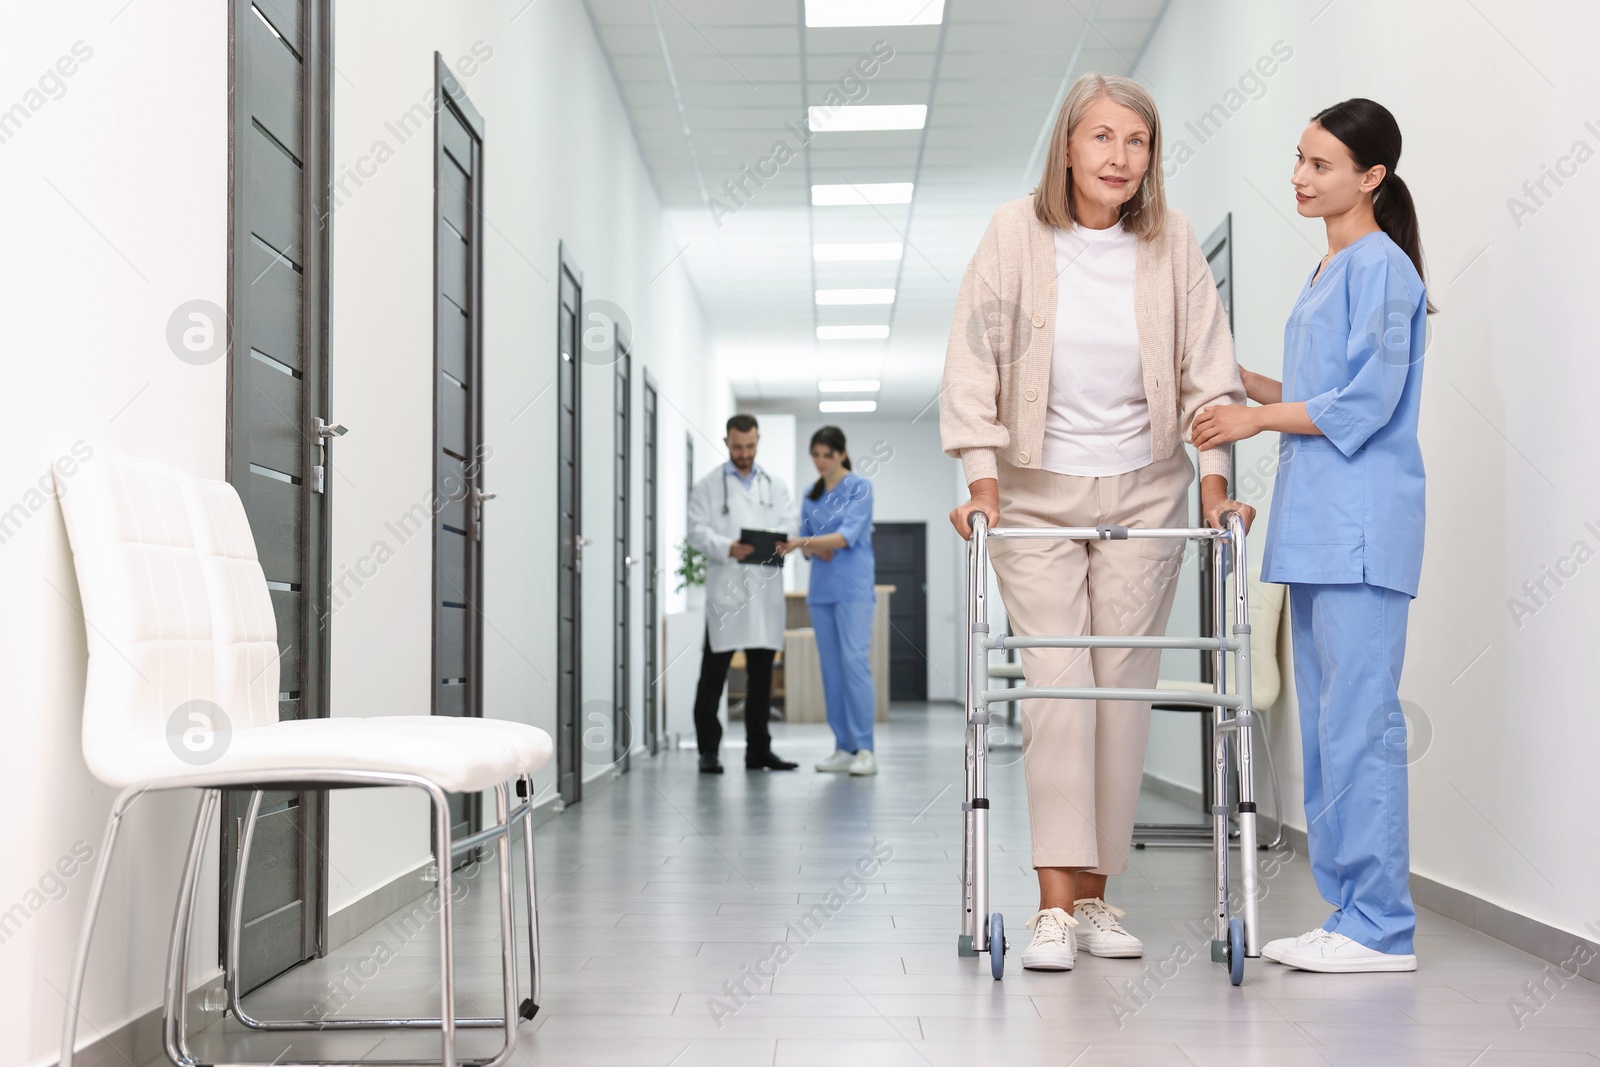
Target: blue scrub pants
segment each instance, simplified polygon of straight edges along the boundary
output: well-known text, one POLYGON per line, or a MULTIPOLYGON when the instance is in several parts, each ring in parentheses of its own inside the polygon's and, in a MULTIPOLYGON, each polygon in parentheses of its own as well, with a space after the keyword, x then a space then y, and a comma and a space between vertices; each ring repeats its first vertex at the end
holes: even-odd
POLYGON ((873 733, 875 696, 869 653, 875 601, 851 600, 829 603, 808 603, 818 649, 828 721, 835 735, 837 748, 849 752, 874 749, 873 733))
POLYGON ((1336 909, 1321 926, 1383 953, 1413 953, 1415 910, 1409 889, 1409 839, 1406 729, 1397 692, 1403 661, 1410 596, 1400 592, 1364 584, 1296 584, 1289 585, 1295 673, 1303 748, 1305 805, 1312 872, 1320 894, 1336 909))

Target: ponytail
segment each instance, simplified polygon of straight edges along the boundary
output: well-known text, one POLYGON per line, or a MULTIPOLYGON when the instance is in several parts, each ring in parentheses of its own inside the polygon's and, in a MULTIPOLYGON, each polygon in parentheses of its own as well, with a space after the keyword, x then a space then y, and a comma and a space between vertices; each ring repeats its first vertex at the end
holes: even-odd
MULTIPOLYGON (((1420 277, 1426 278, 1417 214, 1409 189, 1396 172, 1402 141, 1399 125, 1387 108, 1369 99, 1351 98, 1319 112, 1311 118, 1344 144, 1351 154, 1357 168, 1365 170, 1382 165, 1386 175, 1372 193, 1374 217, 1381 229, 1411 260, 1420 277)), ((1426 311, 1433 313, 1437 310, 1429 300, 1426 311)))
MULTIPOLYGON (((842 466, 848 471, 854 469, 846 452, 846 440, 842 430, 835 426, 823 426, 813 434, 810 443, 812 450, 820 445, 833 452, 843 454, 842 466)), ((807 494, 807 498, 813 501, 819 500, 826 490, 825 480, 819 477, 807 494)))

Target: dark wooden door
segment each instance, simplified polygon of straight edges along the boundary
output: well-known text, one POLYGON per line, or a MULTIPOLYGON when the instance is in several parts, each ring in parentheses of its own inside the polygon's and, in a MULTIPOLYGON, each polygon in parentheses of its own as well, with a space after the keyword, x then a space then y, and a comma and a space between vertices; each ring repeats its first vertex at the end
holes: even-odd
MULTIPOLYGON (((433 714, 474 717, 482 715, 482 560, 484 537, 483 439, 482 268, 484 129, 482 118, 436 52, 436 93, 441 104, 436 113, 434 226, 435 234, 434 454, 436 499, 442 503, 433 522, 433 714)), ((479 821, 478 796, 451 795, 452 836, 474 833, 479 821)))
MULTIPOLYGON (((328 619, 331 610, 327 566, 329 503, 334 487, 324 429, 329 417, 327 349, 327 244, 330 21, 326 0, 234 0, 230 5, 230 183, 227 473, 248 514, 277 619, 280 719, 325 717, 328 713, 328 619)), ((322 950, 326 903, 326 793, 276 791, 266 794, 254 831, 241 937, 241 989, 248 990, 322 950)), ((222 954, 226 955, 228 907, 249 792, 229 791, 222 820, 222 954)))
POLYGON ((612 760, 625 773, 628 769, 632 737, 631 702, 631 618, 632 570, 636 562, 630 550, 632 453, 631 355, 628 338, 621 334, 618 326, 613 398, 614 453, 613 460, 614 492, 613 557, 614 572, 613 603, 613 693, 612 760))
POLYGON ((581 551, 584 543, 581 532, 581 392, 582 364, 580 359, 582 275, 563 245, 558 246, 557 431, 558 498, 557 503, 557 780, 559 795, 565 804, 578 803, 582 796, 581 704, 582 700, 581 585, 581 551))
POLYGON ((872 532, 873 547, 876 564, 875 582, 897 587, 890 598, 889 665, 889 694, 891 700, 925 701, 928 694, 926 579, 926 523, 875 523, 872 532))
POLYGON ((641 495, 643 534, 643 591, 644 701, 643 718, 644 742, 653 756, 659 752, 661 743, 659 724, 659 652, 660 631, 658 621, 659 561, 657 512, 658 458, 657 422, 658 394, 650 373, 645 372, 642 393, 642 450, 641 495))

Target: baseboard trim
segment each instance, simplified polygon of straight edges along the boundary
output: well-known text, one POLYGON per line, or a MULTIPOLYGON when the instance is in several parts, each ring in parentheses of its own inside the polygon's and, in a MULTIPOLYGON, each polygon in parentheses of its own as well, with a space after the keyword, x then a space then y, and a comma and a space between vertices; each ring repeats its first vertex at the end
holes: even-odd
MULTIPOLYGON (((1409 880, 1414 904, 1550 963, 1553 980, 1559 982, 1580 977, 1600 983, 1600 941, 1563 930, 1490 902, 1465 891, 1413 872, 1409 880)), ((1200 792, 1147 772, 1144 776, 1144 788, 1168 799, 1199 807, 1200 792)), ((1289 824, 1282 827, 1285 841, 1303 855, 1308 851, 1306 832, 1289 824)), ((1600 935, 1600 922, 1589 927, 1596 935, 1600 935)))
POLYGON ((1195 814, 1196 822, 1209 821, 1209 816, 1201 805, 1201 796, 1199 791, 1161 776, 1148 772, 1144 772, 1142 789, 1153 794, 1181 804, 1192 809, 1195 814))
MULTIPOLYGON (((131 1064, 144 1064, 165 1056, 162 1034, 163 1007, 158 1005, 149 1011, 76 1051, 74 1055, 74 1067, 127 1067, 131 1064)), ((188 994, 189 1030, 191 1035, 217 1022, 222 1016, 221 1006, 224 996, 222 976, 218 974, 188 994)))
POLYGON ((331 953, 400 908, 428 892, 435 882, 428 878, 428 872, 433 864, 431 857, 415 867, 330 915, 327 926, 327 948, 331 953))

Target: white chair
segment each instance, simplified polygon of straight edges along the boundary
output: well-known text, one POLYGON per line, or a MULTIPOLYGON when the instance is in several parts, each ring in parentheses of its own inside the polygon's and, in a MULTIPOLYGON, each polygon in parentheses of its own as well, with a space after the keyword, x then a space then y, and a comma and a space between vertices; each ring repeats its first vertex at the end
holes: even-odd
POLYGON ((454 1032, 464 1026, 504 1028, 504 1045, 493 1058, 467 1062, 497 1067, 513 1055, 517 1023, 537 1010, 540 980, 531 805, 531 774, 550 760, 550 736, 534 727, 502 721, 406 716, 278 721, 278 651, 273 611, 244 509, 231 485, 201 480, 153 461, 106 455, 83 468, 61 500, 78 580, 89 650, 83 719, 83 755, 96 778, 123 789, 111 809, 67 997, 60 1066, 72 1067, 79 1007, 96 918, 122 817, 136 798, 149 790, 199 788, 202 793, 182 876, 166 968, 163 1039, 168 1058, 182 1067, 197 1063, 187 1045, 187 960, 201 861, 224 787, 255 789, 233 894, 226 980, 233 1011, 244 1025, 267 1030, 439 1029, 442 1067, 455 1067, 454 1032), (430 797, 440 906, 441 1006, 438 1018, 252 1020, 239 1005, 237 946, 252 825, 263 787, 307 789, 392 785, 418 788, 430 797), (451 858, 490 843, 497 844, 504 1004, 498 1019, 455 1018, 451 858), (519 1005, 510 856, 512 827, 522 821, 532 991, 519 1005), (482 832, 451 844, 447 794, 495 790, 497 821, 482 832), (511 782, 527 800, 512 811, 511 782))

